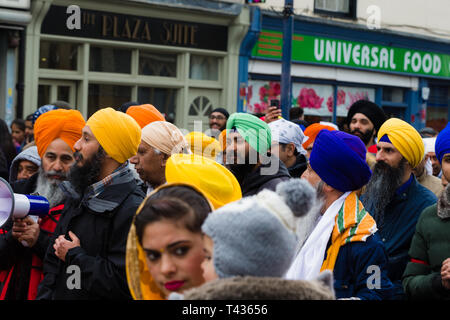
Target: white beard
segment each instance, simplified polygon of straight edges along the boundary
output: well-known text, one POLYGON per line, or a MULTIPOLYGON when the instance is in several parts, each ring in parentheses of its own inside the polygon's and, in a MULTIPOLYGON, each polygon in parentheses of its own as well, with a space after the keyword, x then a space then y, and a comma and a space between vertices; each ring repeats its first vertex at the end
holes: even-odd
POLYGON ((35 192, 39 195, 45 197, 49 202, 51 208, 62 203, 65 197, 64 192, 59 188, 60 180, 48 179, 44 171, 40 167, 37 182, 37 186, 35 192))

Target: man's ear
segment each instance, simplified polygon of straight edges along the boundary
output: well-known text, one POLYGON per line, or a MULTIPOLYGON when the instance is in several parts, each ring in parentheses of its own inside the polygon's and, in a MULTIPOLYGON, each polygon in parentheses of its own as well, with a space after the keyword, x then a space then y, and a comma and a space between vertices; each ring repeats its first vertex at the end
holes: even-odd
POLYGON ((288 154, 290 157, 294 156, 296 148, 294 143, 290 143, 287 145, 288 149, 288 154))

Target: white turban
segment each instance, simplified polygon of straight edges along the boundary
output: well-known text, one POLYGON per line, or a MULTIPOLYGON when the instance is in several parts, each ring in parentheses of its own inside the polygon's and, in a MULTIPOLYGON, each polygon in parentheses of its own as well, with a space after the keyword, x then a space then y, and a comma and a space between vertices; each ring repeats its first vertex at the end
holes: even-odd
POLYGON ((304 134, 300 126, 290 121, 284 119, 280 119, 269 123, 269 126, 271 130, 272 137, 272 141, 276 141, 280 143, 286 144, 293 143, 295 146, 298 152, 302 154, 307 154, 302 145, 304 138, 304 134))
POLYGON ((168 122, 164 121, 154 121, 142 128, 142 132, 141 139, 152 147, 157 149, 166 155, 170 155, 180 153, 186 153, 188 149, 188 145, 186 140, 180 130, 174 125, 168 122))

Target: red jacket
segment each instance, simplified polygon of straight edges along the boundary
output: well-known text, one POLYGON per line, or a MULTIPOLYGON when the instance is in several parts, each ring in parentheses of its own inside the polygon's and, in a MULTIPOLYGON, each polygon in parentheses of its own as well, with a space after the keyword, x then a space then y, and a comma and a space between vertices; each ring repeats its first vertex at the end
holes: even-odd
MULTIPOLYGON (((0 270, 0 300, 25 300, 23 299, 33 300, 36 298, 38 286, 43 279, 42 262, 46 251, 64 206, 63 203, 49 210, 49 214, 41 219, 40 223, 40 234, 37 242, 33 248, 25 248, 15 240, 11 241, 5 240, 6 244, 1 247, 2 251, 7 253, 10 267, 6 269, 0 270), (17 250, 21 252, 16 255, 17 250)), ((7 237, 8 230, 0 229, 0 236, 7 237)))

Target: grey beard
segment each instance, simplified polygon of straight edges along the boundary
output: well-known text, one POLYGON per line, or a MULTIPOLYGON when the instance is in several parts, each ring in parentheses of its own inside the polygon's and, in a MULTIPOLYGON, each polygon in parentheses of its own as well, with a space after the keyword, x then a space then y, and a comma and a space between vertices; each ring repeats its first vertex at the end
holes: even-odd
POLYGON ((363 204, 371 212, 369 212, 375 220, 380 230, 384 221, 384 212, 389 203, 391 202, 394 197, 396 190, 401 186, 403 177, 405 173, 406 160, 403 158, 399 164, 399 166, 395 168, 391 167, 383 162, 377 162, 374 168, 372 176, 366 187, 363 204))
POLYGON ((65 198, 65 194, 59 187, 59 185, 62 181, 59 180, 49 179, 43 169, 39 167, 39 172, 37 180, 37 186, 35 190, 35 193, 46 198, 49 202, 50 208, 51 208, 62 203, 65 198))

